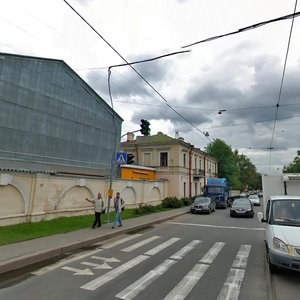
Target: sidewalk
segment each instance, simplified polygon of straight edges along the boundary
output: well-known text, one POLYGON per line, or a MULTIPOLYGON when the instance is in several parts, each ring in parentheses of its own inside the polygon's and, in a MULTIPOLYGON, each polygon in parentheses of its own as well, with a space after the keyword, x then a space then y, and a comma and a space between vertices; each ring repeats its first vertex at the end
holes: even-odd
POLYGON ((87 228, 67 233, 50 236, 27 241, 0 246, 0 275, 5 273, 35 264, 53 258, 58 257, 64 254, 96 243, 116 236, 121 234, 125 234, 137 230, 141 230, 150 226, 176 217, 186 213, 190 210, 187 206, 182 208, 174 209, 167 211, 145 215, 144 216, 123 220, 123 226, 112 229, 112 223, 104 223, 101 228, 92 229, 87 228))

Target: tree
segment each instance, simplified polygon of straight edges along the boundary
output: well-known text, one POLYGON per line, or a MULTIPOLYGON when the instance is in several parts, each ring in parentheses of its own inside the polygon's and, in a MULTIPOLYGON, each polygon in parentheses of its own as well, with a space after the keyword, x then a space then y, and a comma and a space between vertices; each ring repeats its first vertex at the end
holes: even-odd
POLYGON ((218 177, 222 178, 223 177, 227 178, 229 182, 230 187, 234 189, 241 189, 241 183, 239 179, 239 170, 237 164, 236 158, 233 152, 231 147, 226 144, 225 142, 220 139, 214 139, 213 142, 209 143, 206 148, 206 152, 211 156, 218 160, 218 177))
POLYGON ((283 171, 285 173, 300 173, 300 150, 297 151, 297 156, 294 158, 293 162, 292 162, 287 166, 288 167, 284 166, 283 171))
POLYGON ((206 152, 211 156, 218 160, 218 177, 222 178, 223 177, 227 178, 232 189, 237 189, 242 190, 246 188, 249 189, 261 189, 261 175, 257 171, 255 165, 251 162, 249 158, 243 154, 239 154, 238 150, 232 150, 232 148, 223 141, 219 139, 214 139, 214 141, 208 144, 206 148, 206 152))
POLYGON ((261 176, 257 171, 255 166, 246 155, 243 154, 239 154, 238 150, 235 150, 234 154, 235 154, 240 176, 240 181, 242 185, 242 187, 251 190, 256 189, 260 189, 261 185, 261 176))

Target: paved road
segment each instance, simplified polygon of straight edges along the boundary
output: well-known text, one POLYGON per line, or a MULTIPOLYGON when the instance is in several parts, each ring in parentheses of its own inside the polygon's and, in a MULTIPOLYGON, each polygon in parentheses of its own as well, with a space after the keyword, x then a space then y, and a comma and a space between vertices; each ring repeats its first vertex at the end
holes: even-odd
POLYGON ((36 270, 27 278, 14 285, 0 290, 0 299, 50 299, 100 299, 161 299, 254 299, 267 299, 267 283, 265 273, 264 248, 263 243, 264 234, 262 226, 254 219, 229 218, 229 209, 217 211, 211 215, 194 215, 188 214, 158 225, 146 231, 135 234, 120 236, 97 245, 95 249, 80 253, 42 269, 36 270))

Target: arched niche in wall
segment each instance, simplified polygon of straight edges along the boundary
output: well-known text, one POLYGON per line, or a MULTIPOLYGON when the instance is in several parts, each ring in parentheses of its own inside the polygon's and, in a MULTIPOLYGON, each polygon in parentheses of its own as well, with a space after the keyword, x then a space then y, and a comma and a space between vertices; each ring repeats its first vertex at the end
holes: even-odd
POLYGON ((151 201, 160 201, 161 199, 161 193, 158 187, 153 187, 150 192, 149 199, 151 201))
POLYGON ((19 214, 24 214, 26 210, 26 207, 24 198, 22 194, 18 189, 18 188, 13 185, 7 184, 9 185, 0 185, 0 217, 2 217, 19 214))
POLYGON ((55 206, 55 210, 60 209, 66 209, 79 208, 86 207, 87 205, 87 201, 86 203, 85 198, 91 198, 96 196, 92 194, 94 193, 92 191, 87 185, 85 180, 83 179, 79 179, 77 183, 73 185, 68 187, 63 191, 58 200, 55 206))
POLYGON ((129 186, 126 187, 121 190, 123 191, 120 191, 121 195, 121 199, 122 197, 126 203, 126 205, 129 204, 136 204, 137 202, 137 196, 135 191, 133 187, 129 186))

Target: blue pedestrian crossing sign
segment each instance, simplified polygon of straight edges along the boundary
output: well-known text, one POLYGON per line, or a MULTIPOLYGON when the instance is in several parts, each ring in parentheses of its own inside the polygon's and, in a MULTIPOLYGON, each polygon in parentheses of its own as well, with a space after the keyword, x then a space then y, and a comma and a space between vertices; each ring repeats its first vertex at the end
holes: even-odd
POLYGON ((127 153, 125 152, 117 152, 116 155, 116 164, 122 165, 120 164, 126 164, 127 162, 127 153))

